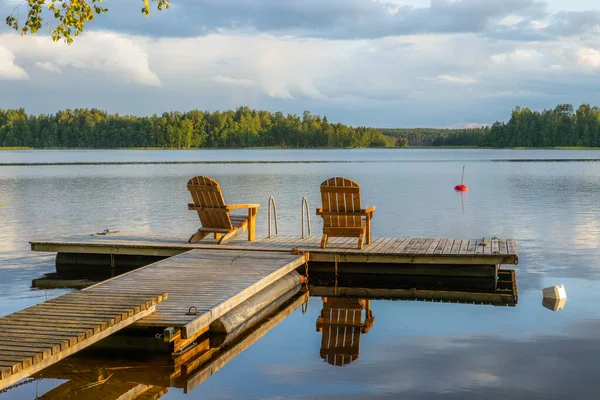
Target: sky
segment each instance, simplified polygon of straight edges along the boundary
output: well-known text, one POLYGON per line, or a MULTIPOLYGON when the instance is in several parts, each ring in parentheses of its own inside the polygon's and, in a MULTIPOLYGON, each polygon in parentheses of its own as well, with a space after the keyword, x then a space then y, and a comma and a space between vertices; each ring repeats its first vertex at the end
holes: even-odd
MULTIPOLYGON (((171 8, 162 12, 154 11, 148 19, 141 14, 142 0, 115 0, 103 3, 110 11, 89 23, 73 45, 50 41, 48 26, 36 35, 20 36, 2 23, 0 27, 0 109, 24 107, 30 113, 52 113, 64 108, 100 108, 114 113, 141 115, 195 109, 214 111, 247 106, 252 108, 300 114, 305 110, 328 117, 330 121, 378 127, 450 127, 477 126, 507 120, 516 105, 536 109, 553 108, 559 103, 596 104, 600 87, 600 2, 589 0, 192 0, 171 0, 171 8)), ((11 13, 20 0, 0 0, 0 22, 11 13)), ((26 5, 16 10, 23 17, 27 12, 26 5)))

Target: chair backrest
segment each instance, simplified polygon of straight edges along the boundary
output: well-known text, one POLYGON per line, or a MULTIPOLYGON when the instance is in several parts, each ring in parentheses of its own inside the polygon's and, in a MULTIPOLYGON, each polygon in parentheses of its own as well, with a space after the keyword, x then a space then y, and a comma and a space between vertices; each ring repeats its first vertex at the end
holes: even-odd
MULTIPOLYGON (((342 212, 347 213, 358 212, 361 210, 360 187, 356 182, 346 178, 339 177, 335 177, 324 181, 321 185, 322 208, 324 213, 329 212, 342 212)), ((360 227, 362 223, 362 216, 345 216, 323 215, 324 227, 360 227)))
POLYGON ((197 210, 202 226, 206 228, 232 229, 232 226, 229 214, 226 208, 226 204, 219 185, 216 181, 208 177, 202 176, 196 176, 188 181, 187 187, 191 194, 195 206, 201 208, 197 210))

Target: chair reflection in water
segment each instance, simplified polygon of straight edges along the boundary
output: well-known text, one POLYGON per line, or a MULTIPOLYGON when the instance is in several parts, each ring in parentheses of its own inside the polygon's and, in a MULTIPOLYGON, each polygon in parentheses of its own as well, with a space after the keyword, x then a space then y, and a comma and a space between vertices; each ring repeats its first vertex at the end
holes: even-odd
POLYGON ((351 363, 358 359, 360 346, 360 337, 362 333, 366 333, 370 330, 374 323, 374 319, 370 306, 370 300, 351 298, 334 298, 322 297, 323 305, 321 316, 317 318, 317 331, 322 333, 322 340, 321 344, 320 355, 327 363, 337 366, 343 366, 351 363))

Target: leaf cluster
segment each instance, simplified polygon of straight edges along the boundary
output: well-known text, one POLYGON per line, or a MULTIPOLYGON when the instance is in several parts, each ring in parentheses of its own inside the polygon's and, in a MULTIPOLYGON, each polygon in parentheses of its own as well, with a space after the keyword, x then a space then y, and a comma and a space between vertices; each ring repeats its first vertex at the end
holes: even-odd
MULTIPOLYGON (((44 20, 47 19, 49 14, 51 20, 56 21, 56 24, 49 23, 48 26, 51 27, 51 36, 54 42, 62 39, 70 45, 73 41, 75 36, 79 35, 89 21, 93 21, 97 15, 104 14, 109 10, 102 5, 103 0, 23 0, 6 19, 6 24, 18 31, 24 36, 28 33, 36 34, 44 25, 44 20), (28 7, 27 17, 24 21, 20 21, 18 12, 22 6, 28 7)), ((156 6, 159 11, 170 7, 169 0, 143 0, 144 5, 141 10, 144 15, 149 16, 151 12, 151 4, 156 2, 156 6)))

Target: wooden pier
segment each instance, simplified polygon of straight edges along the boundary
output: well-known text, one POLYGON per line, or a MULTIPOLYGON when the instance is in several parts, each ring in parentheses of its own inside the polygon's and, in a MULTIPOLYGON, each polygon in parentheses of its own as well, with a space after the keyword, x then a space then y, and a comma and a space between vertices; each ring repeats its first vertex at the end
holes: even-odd
POLYGON ((64 358, 81 350, 155 312, 156 305, 168 296, 158 291, 147 291, 143 293, 133 290, 126 293, 105 291, 90 290, 85 292, 70 293, 4 317, 0 318, 0 390, 59 361, 64 358))
POLYGON ((518 264, 517 246, 514 240, 492 239, 403 238, 373 238, 370 244, 361 249, 356 248, 356 238, 331 238, 326 249, 320 247, 321 238, 313 236, 304 239, 290 236, 262 237, 252 242, 237 240, 224 244, 219 244, 214 240, 206 239, 197 243, 187 243, 188 235, 82 235, 35 241, 30 242, 32 250, 38 251, 66 253, 128 255, 169 257, 194 249, 217 250, 235 250, 289 253, 294 249, 309 253, 310 261, 318 262, 420 264, 467 265, 485 265, 518 264))
MULTIPOLYGON (((100 256, 112 266, 114 256, 143 258, 145 266, 107 280, 76 293, 67 294, 0 319, 0 390, 126 327, 159 335, 173 353, 179 352, 207 334, 210 324, 296 269, 303 268, 308 263, 326 268, 346 265, 351 273, 353 267, 359 267, 370 273, 421 275, 451 274, 491 279, 494 293, 511 296, 516 304, 516 287, 498 288, 499 264, 518 264, 517 248, 514 240, 487 239, 375 238, 361 249, 356 248, 356 238, 331 238, 326 249, 320 247, 320 237, 301 238, 288 236, 263 237, 254 241, 236 240, 220 245, 215 239, 188 244, 186 235, 80 235, 30 243, 33 250, 94 257, 100 256)), ((432 298, 432 293, 408 291, 395 293, 400 297, 432 298)), ((463 295, 447 292, 445 300, 454 300, 463 295)), ((376 291, 368 294, 377 296, 383 293, 376 291)), ((507 281, 514 282, 514 272, 507 281)), ((325 288, 322 295, 332 295, 325 288)))

